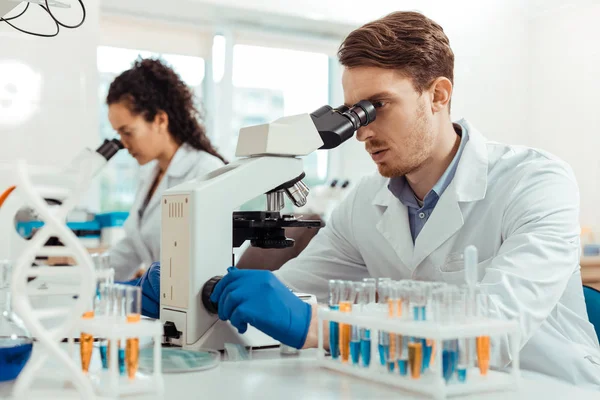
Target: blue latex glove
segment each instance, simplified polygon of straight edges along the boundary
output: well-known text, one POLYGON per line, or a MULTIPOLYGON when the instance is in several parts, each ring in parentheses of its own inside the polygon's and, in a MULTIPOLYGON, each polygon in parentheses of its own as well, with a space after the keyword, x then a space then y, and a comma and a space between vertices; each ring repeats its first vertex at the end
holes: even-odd
POLYGON ((140 278, 125 282, 121 282, 121 283, 134 286, 140 286, 142 293, 142 315, 152 318, 158 319, 160 310, 160 262, 155 262, 147 269, 144 275, 140 278))
POLYGON ((311 319, 311 305, 301 300, 279 281, 272 272, 263 270, 239 270, 234 267, 229 267, 228 272, 215 287, 211 296, 210 300, 218 305, 218 312, 220 320, 228 320, 243 334, 247 329, 247 323, 284 344, 297 348, 301 348, 305 342, 311 319))

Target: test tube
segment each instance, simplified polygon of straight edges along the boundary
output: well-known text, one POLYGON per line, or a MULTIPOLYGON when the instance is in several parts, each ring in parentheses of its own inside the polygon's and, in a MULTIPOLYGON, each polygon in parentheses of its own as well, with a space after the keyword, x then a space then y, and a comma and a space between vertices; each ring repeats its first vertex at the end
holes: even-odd
POLYGON ((379 278, 377 278, 376 285, 376 291, 379 297, 380 290, 380 286, 384 286, 388 283, 391 282, 391 278, 383 277, 379 278))
MULTIPOLYGON (((433 365, 435 358, 435 340, 427 338, 423 340, 424 359, 423 359, 424 369, 428 369, 433 365)), ((427 282, 425 288, 426 293, 425 294, 426 298, 427 308, 435 314, 435 312, 433 309, 433 292, 447 286, 447 284, 443 282, 427 282)))
MULTIPOLYGON (((410 299, 413 318, 416 321, 425 321, 427 317, 426 308, 428 299, 427 295, 428 287, 428 282, 413 282, 410 286, 410 290, 411 294, 410 299)), ((427 346, 427 342, 426 338, 418 338, 421 342, 421 351, 422 353, 421 358, 422 362, 421 371, 422 373, 429 365, 429 361, 431 357, 432 346, 427 346)))
POLYGON ((398 367, 400 375, 405 376, 408 374, 409 364, 409 350, 408 346, 410 338, 407 336, 397 335, 398 356, 397 359, 398 367))
MULTIPOLYGON (((81 331, 80 338, 80 354, 82 369, 84 373, 88 373, 93 350, 93 335, 81 331)), ((87 310, 83 313, 82 318, 85 319, 93 319, 95 314, 94 310, 95 302, 95 295, 88 303, 87 310)))
POLYGON ((416 338, 411 338, 408 344, 408 351, 409 355, 408 359, 412 378, 416 379, 420 378, 423 364, 422 357, 422 343, 420 339, 416 338))
POLYGON ((456 369, 457 361, 458 346, 458 342, 455 338, 454 340, 446 340, 443 342, 442 365, 442 371, 444 379, 448 382, 452 377, 456 369))
MULTIPOLYGON (((125 304, 126 314, 126 319, 127 323, 138 323, 141 319, 141 292, 140 287, 133 286, 129 286, 125 288, 126 296, 126 300, 125 304)), ((126 341, 126 360, 127 372, 129 379, 133 379, 135 376, 138 369, 139 357, 139 337, 128 337, 126 341)))
MULTIPOLYGON (((388 282, 387 293, 388 318, 393 319, 397 319, 401 314, 401 312, 396 282, 388 282)), ((398 349, 397 344, 397 334, 390 332, 389 335, 389 349, 386 360, 388 369, 391 372, 393 372, 397 359, 397 353, 398 349)))
MULTIPOLYGON (((130 286, 119 284, 113 284, 113 302, 115 319, 114 320, 119 323, 126 321, 127 313, 126 303, 127 297, 127 290, 130 286)), ((126 370, 125 363, 125 353, 126 338, 123 337, 116 341, 119 367, 119 371, 121 375, 124 375, 126 370)), ((110 354, 110 347, 113 343, 109 343, 108 347, 108 351, 110 354)))
MULTIPOLYGON (((384 367, 389 357, 389 345, 390 347, 389 339, 389 335, 386 331, 378 330, 378 348, 380 363, 384 367)), ((390 279, 380 278, 377 285, 378 303, 381 307, 387 307, 388 288, 390 281, 390 279)))
MULTIPOLYGON (((489 369, 490 357, 490 336, 478 336, 476 339, 476 351, 479 370, 481 375, 486 375, 489 369)), ((487 318, 489 315, 489 306, 487 294, 483 293, 478 293, 476 296, 476 302, 477 316, 481 318, 487 318)))
MULTIPOLYGON (((113 318, 113 288, 111 284, 105 283, 100 283, 99 288, 99 294, 97 298, 96 313, 98 317, 113 318)), ((109 340, 104 338, 99 341, 99 350, 101 358, 102 368, 107 369, 109 364, 108 347, 109 340)))
MULTIPOLYGON (((457 376, 459 382, 464 383, 467 378, 467 371, 471 361, 471 339, 467 338, 460 338, 457 342, 457 348, 458 352, 457 359, 457 376)), ((469 292, 466 287, 461 287, 454 304, 453 318, 455 323, 466 323, 470 307, 469 300, 469 292)))
MULTIPOLYGON (((405 376, 408 374, 408 366, 409 352, 408 348, 409 338, 408 336, 397 335, 397 362, 400 375, 405 376)), ((396 288, 398 300, 398 317, 403 318, 410 314, 408 311, 410 300, 410 283, 406 281, 401 281, 396 283, 396 288)))
MULTIPOLYGON (((339 326, 338 322, 330 321, 329 326, 329 336, 330 354, 333 359, 337 359, 339 355, 339 326)), ((334 280, 329 280, 329 309, 335 311, 339 310, 339 305, 341 292, 341 288, 340 281, 334 280)))
MULTIPOLYGON (((353 325, 351 328, 350 353, 353 365, 357 365, 359 364, 361 349, 361 331, 359 325, 353 325)), ((362 282, 355 282, 353 285, 353 299, 356 299, 359 305, 359 311, 363 311, 363 307, 360 300, 363 296, 364 288, 362 282)))
MULTIPOLYGON (((434 315, 437 323, 443 325, 455 322, 456 307, 455 305, 459 295, 458 288, 451 286, 445 286, 434 289, 432 293, 432 301, 434 305, 434 315)), ((454 339, 452 340, 446 340, 442 342, 442 361, 441 372, 447 383, 451 378, 456 370, 458 354, 458 342, 454 339)))
MULTIPOLYGON (((376 302, 376 280, 371 278, 363 279, 363 287, 362 296, 357 301, 363 309, 376 302)), ((361 353, 362 363, 364 367, 368 367, 370 365, 371 355, 371 334, 370 329, 361 328, 361 353)))
MULTIPOLYGON (((340 338, 339 342, 341 359, 342 362, 348 362, 350 353, 351 325, 349 324, 340 324, 340 338)), ((352 310, 352 304, 354 303, 353 294, 353 282, 348 281, 344 281, 342 285, 342 289, 339 308, 340 312, 350 313, 352 310)))
POLYGON ((415 282, 411 288, 411 305, 413 312, 413 319, 416 321, 426 321, 426 309, 427 299, 426 292, 425 283, 421 282, 415 282))
POLYGON ((109 284, 113 284, 114 282, 114 270, 111 266, 110 261, 110 253, 108 252, 104 252, 100 254, 100 262, 102 266, 103 276, 104 281, 109 284))

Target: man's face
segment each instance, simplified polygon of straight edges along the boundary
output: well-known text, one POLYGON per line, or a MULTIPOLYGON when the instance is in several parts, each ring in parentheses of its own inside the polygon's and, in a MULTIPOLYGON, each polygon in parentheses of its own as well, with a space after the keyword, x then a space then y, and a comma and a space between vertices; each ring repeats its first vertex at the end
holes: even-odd
POLYGON ((381 175, 385 177, 402 176, 416 171, 426 163, 433 150, 435 139, 431 101, 428 91, 419 94, 413 86, 411 79, 401 75, 398 71, 373 67, 345 68, 342 79, 345 103, 348 107, 364 99, 369 100, 376 105, 376 120, 367 126, 359 129, 357 133, 357 139, 362 142, 376 164, 381 175))

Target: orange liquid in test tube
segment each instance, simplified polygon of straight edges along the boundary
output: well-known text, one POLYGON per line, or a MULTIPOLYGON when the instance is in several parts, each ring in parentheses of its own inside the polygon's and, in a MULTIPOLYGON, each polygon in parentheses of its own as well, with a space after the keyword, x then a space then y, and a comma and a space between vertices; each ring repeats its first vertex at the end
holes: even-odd
MULTIPOLYGON (((138 369, 139 361, 139 338, 128 338, 126 341, 126 363, 128 375, 130 379, 133 379, 138 369)), ((127 323, 135 323, 141 321, 141 316, 138 314, 127 315, 127 323)))
MULTIPOLYGON (((350 347, 351 331, 351 325, 345 324, 340 323, 340 331, 339 342, 341 361, 345 363, 349 360, 350 347)), ((345 301, 339 303, 339 312, 351 312, 352 308, 352 303, 345 301)))
MULTIPOLYGON (((81 333, 80 338, 80 353, 82 369, 86 374, 89 370, 90 363, 93 350, 93 335, 85 333, 81 333)), ((83 314, 82 318, 87 319, 92 319, 94 316, 94 311, 88 311, 83 314)))
POLYGON ((476 338, 476 348, 478 361, 478 365, 480 370, 481 375, 486 375, 489 369, 490 351, 490 336, 481 336, 476 338))
POLYGON ((408 344, 409 358, 409 364, 412 378, 416 379, 420 378, 421 374, 423 355, 422 342, 418 341, 419 342, 412 342, 408 344))

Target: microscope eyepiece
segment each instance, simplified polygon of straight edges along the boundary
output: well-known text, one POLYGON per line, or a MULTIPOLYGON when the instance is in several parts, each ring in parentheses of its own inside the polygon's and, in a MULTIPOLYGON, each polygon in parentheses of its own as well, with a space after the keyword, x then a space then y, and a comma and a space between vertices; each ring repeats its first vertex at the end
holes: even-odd
POLYGON ((348 107, 343 105, 334 109, 329 106, 323 106, 311 114, 314 123, 324 143, 320 149, 331 149, 336 147, 353 136, 358 129, 369 124, 375 120, 376 116, 376 108, 369 100, 362 100, 352 106, 348 107))
POLYGON ((376 117, 376 110, 374 106, 370 101, 366 100, 362 100, 349 108, 344 106, 343 106, 346 110, 342 112, 342 116, 343 115, 350 119, 354 126, 355 130, 361 127, 361 126, 365 126, 374 121, 376 117))
POLYGON ((107 161, 111 159, 118 151, 124 148, 123 144, 117 139, 113 139, 111 140, 105 139, 101 146, 95 151, 103 156, 107 161))

